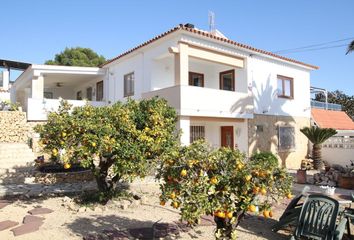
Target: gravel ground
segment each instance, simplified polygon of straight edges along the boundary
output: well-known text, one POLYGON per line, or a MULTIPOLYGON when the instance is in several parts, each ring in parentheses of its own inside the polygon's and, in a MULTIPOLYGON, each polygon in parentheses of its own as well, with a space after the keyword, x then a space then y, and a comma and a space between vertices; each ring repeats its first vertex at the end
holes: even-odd
MULTIPOLYGON (((72 203, 68 197, 55 197, 43 199, 17 200, 11 204, 0 210, 0 221, 11 220, 21 222, 26 213, 34 207, 40 206, 52 209, 54 212, 43 216, 45 217, 44 224, 40 227, 39 231, 15 237, 9 229, 0 232, 0 239, 9 240, 13 239, 20 240, 37 240, 47 239, 53 240, 60 239, 71 240, 81 239, 89 234, 94 234, 101 233, 106 230, 149 227, 158 222, 172 223, 179 220, 179 216, 178 211, 168 206, 160 207, 158 196, 159 190, 157 184, 149 183, 151 184, 139 184, 131 186, 131 190, 141 196, 145 196, 140 200, 131 202, 127 201, 112 201, 105 207, 97 207, 93 209, 79 206, 72 203)), ((276 233, 271 232, 271 227, 284 210, 289 200, 285 200, 273 208, 274 215, 273 219, 265 219, 262 217, 248 215, 240 225, 238 232, 239 239, 270 239, 277 240, 289 238, 289 233, 282 232, 276 233)), ((214 227, 210 224, 204 224, 204 226, 200 226, 185 232, 181 232, 177 239, 214 239, 213 235, 214 227)))

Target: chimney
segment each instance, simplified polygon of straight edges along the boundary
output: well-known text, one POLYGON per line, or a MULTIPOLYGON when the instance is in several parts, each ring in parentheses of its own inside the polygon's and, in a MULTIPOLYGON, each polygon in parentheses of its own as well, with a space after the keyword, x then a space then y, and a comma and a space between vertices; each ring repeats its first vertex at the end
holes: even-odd
POLYGON ((183 26, 189 28, 194 28, 195 27, 194 24, 188 23, 183 26))

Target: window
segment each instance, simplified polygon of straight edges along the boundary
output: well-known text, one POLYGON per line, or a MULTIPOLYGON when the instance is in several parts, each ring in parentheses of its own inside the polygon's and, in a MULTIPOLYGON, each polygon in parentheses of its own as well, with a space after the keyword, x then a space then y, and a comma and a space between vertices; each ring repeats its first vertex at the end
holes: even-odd
POLYGON ((124 97, 133 96, 134 94, 134 72, 124 75, 124 97))
POLYGON ((286 77, 284 76, 279 75, 278 74, 277 79, 278 97, 285 98, 293 99, 293 78, 286 77))
POLYGON ((230 71, 221 72, 220 75, 220 89, 224 90, 233 91, 235 90, 235 71, 233 70, 228 70, 230 71))
POLYGON ((197 140, 202 139, 206 138, 205 137, 205 127, 203 126, 190 126, 190 143, 192 143, 197 140))
POLYGON ((49 99, 53 99, 53 92, 44 92, 44 98, 49 99))
POLYGON ((194 86, 204 87, 204 75, 200 73, 189 72, 189 85, 194 86))
POLYGON ((279 129, 279 150, 281 151, 294 150, 295 148, 295 128, 293 127, 286 127, 280 126, 279 129))
POLYGON ((104 86, 103 85, 103 81, 99 81, 101 82, 97 82, 96 87, 96 101, 102 101, 103 99, 103 95, 104 89, 103 91, 104 86))
POLYGON ((78 100, 82 100, 82 91, 78 91, 76 95, 76 99, 78 100))
POLYGON ((92 92, 92 87, 88 87, 86 90, 86 98, 90 101, 92 101, 92 96, 93 90, 92 92))
POLYGON ((261 133, 265 130, 264 129, 263 125, 256 125, 256 133, 261 133))

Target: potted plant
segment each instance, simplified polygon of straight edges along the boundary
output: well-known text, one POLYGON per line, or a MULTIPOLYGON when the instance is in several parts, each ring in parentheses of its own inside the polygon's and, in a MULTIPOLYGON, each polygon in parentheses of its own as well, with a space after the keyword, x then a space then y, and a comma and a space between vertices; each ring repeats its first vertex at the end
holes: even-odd
POLYGON ((351 162, 350 165, 346 165, 345 171, 338 177, 338 186, 341 188, 350 189, 354 189, 354 162, 353 160, 349 161, 351 162))
POLYGON ((305 168, 301 168, 297 170, 297 183, 304 184, 306 184, 307 180, 307 169, 305 168))

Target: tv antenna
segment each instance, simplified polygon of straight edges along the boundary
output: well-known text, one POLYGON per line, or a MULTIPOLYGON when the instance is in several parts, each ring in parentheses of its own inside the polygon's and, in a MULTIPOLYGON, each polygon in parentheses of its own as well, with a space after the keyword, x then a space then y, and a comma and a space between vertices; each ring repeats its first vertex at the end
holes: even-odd
POLYGON ((209 24, 209 31, 211 34, 215 34, 216 30, 215 25, 215 13, 211 11, 210 10, 208 14, 209 24))

